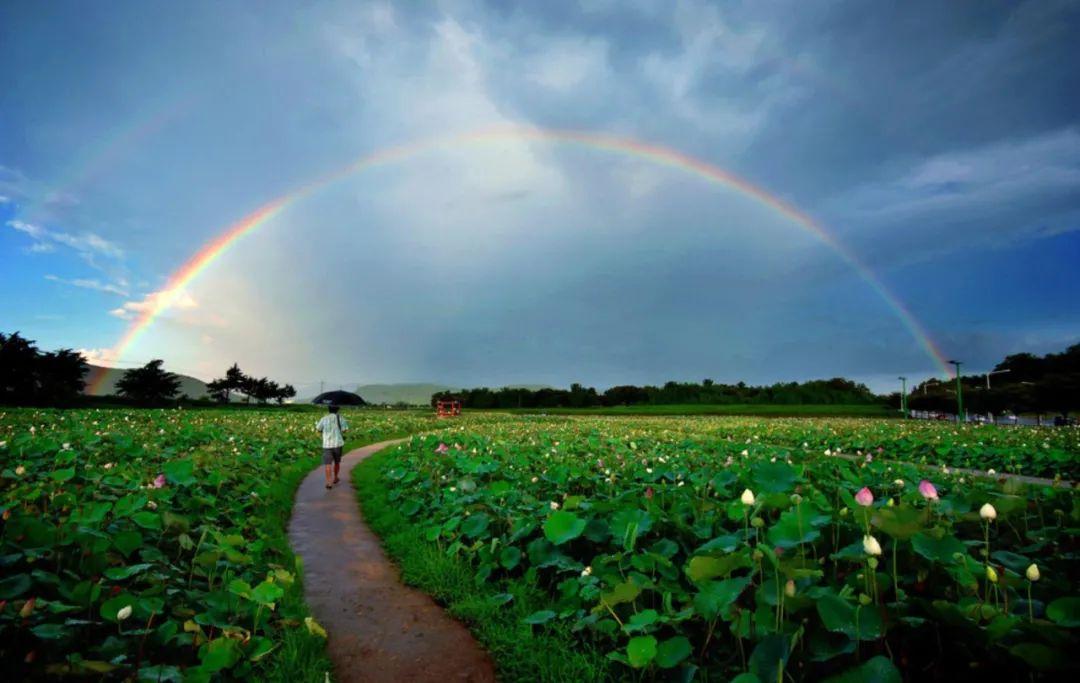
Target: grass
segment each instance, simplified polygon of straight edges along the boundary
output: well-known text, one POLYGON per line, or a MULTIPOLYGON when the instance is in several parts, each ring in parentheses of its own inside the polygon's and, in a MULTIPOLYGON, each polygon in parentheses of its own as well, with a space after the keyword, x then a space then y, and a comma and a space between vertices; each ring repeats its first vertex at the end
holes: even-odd
POLYGON ((360 463, 353 471, 353 482, 357 490, 365 520, 379 537, 388 555, 399 565, 403 581, 424 591, 445 607, 449 614, 466 624, 493 659, 499 680, 505 683, 516 681, 600 682, 614 679, 609 660, 597 651, 581 651, 566 626, 531 626, 522 622, 525 617, 548 606, 550 600, 531 583, 522 578, 495 580, 478 583, 474 566, 462 558, 447 555, 441 548, 425 539, 420 530, 408 521, 388 498, 388 488, 380 481, 387 450, 360 463), (500 596, 513 596, 509 602, 500 601, 500 596))
POLYGON ((784 417, 836 416, 863 417, 898 417, 898 411, 887 406, 878 404, 863 405, 857 404, 807 404, 789 405, 767 404, 667 404, 663 405, 640 404, 625 406, 574 408, 543 408, 511 409, 504 411, 513 414, 583 415, 614 415, 669 416, 722 415, 784 417))

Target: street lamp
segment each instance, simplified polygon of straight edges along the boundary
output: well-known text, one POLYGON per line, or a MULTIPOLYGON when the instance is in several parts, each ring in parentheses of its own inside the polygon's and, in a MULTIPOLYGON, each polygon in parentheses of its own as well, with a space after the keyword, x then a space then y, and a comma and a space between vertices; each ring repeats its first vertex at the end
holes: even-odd
POLYGON ((957 389, 957 422, 961 424, 964 420, 962 398, 962 389, 960 369, 962 362, 955 360, 948 360, 949 363, 955 366, 957 389))
POLYGON ((901 404, 901 408, 904 418, 907 419, 908 417, 906 386, 906 377, 901 376, 897 378, 902 381, 901 404))
POLYGON ((991 375, 1007 373, 1011 371, 1009 368, 1004 370, 1000 370, 992 371, 985 373, 986 381, 986 389, 988 390, 991 388, 990 383, 990 377, 991 375))

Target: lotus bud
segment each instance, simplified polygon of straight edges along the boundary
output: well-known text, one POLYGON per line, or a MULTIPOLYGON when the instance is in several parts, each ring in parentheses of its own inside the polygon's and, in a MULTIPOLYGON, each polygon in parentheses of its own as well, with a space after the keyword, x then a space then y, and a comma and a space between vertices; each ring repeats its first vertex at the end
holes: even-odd
POLYGON ((874 556, 878 556, 882 554, 882 549, 877 539, 870 535, 865 535, 863 541, 863 547, 865 552, 869 555, 874 556))
POLYGON ((794 597, 796 594, 796 588, 795 583, 791 578, 786 582, 784 592, 787 597, 794 597))
POLYGON ((1026 570, 1026 576, 1029 581, 1034 582, 1038 581, 1040 578, 1040 573, 1038 568, 1036 564, 1032 563, 1026 570))
POLYGON ((992 521, 996 519, 997 515, 996 509, 990 503, 986 503, 979 509, 979 515, 983 520, 992 521))
POLYGON ((998 575, 995 569, 991 566, 987 564, 986 571, 986 576, 988 580, 992 583, 998 583, 998 575))
POLYGON ((26 474, 26 468, 21 465, 19 465, 19 466, 15 468, 15 473, 16 475, 21 477, 22 475, 26 474))
POLYGON ((848 508, 844 507, 846 508, 841 508, 840 512, 839 513, 841 517, 846 517, 848 514, 848 508))
POLYGON ((894 499, 890 497, 887 502, 887 507, 891 507, 895 506, 895 501, 894 499))
POLYGON ((132 605, 127 605, 118 610, 116 616, 117 620, 121 621, 125 620, 131 616, 132 612, 132 605))
POLYGON ((925 479, 920 482, 918 488, 920 494, 927 500, 938 500, 938 492, 932 483, 925 479))
POLYGON ((755 549, 752 555, 753 560, 757 562, 761 562, 764 557, 763 551, 755 549))
POLYGON ((855 499, 858 504, 864 507, 868 507, 873 503, 874 497, 872 493, 868 487, 864 487, 855 494, 855 499))
POLYGON ((752 506, 755 502, 755 497, 752 491, 747 488, 742 494, 740 499, 742 503, 747 506, 752 506))
POLYGON ((868 559, 868 564, 871 569, 876 569, 878 565, 878 560, 876 557, 872 557, 868 559))
POLYGON ((799 505, 802 501, 802 496, 797 493, 791 495, 790 499, 792 504, 799 505))

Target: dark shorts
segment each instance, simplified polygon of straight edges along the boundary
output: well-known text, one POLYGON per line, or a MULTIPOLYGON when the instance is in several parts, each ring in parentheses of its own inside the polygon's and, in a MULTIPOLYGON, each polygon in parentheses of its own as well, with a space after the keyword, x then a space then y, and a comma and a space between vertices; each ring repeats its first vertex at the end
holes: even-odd
POLYGON ((323 448, 322 463, 325 465, 336 464, 340 463, 342 456, 342 447, 338 447, 334 448, 323 448))

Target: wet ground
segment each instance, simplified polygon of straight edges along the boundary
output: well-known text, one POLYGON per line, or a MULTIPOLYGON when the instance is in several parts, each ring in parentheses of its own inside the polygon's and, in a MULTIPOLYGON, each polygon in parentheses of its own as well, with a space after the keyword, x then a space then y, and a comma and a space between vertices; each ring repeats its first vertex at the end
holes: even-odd
POLYGON ((314 617, 329 632, 328 651, 334 664, 334 679, 345 682, 486 682, 496 680, 491 660, 464 626, 448 616, 430 597, 401 583, 397 569, 386 557, 375 534, 364 524, 351 481, 350 471, 359 461, 385 446, 385 442, 353 451, 343 457, 340 483, 327 491, 322 467, 308 475, 299 488, 289 530, 290 541, 295 552, 303 558, 305 597, 314 617))

